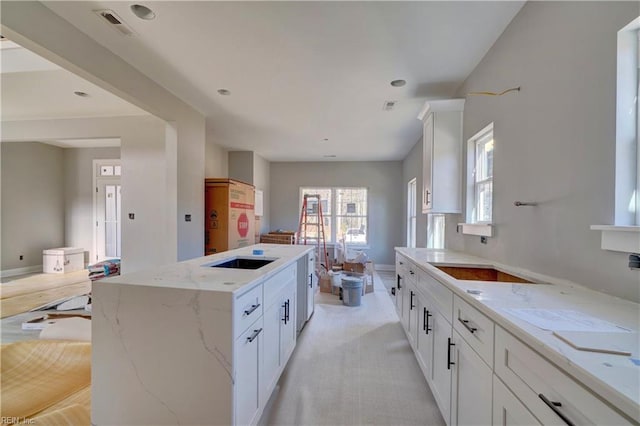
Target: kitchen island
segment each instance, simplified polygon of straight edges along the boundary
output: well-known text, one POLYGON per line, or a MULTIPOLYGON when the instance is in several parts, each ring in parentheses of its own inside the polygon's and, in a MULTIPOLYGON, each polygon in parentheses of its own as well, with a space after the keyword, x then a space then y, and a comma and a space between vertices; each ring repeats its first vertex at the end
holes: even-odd
POLYGON ((92 355, 92 423, 97 425, 110 424, 232 424, 243 425, 257 422, 296 344, 296 294, 300 285, 306 286, 309 261, 313 248, 308 246, 262 244, 123 275, 95 282, 93 286, 92 355), (255 249, 264 251, 261 255, 252 255, 255 249))
POLYGON ((453 251, 412 248, 396 248, 396 284, 393 298, 405 332, 447 424, 588 424, 603 425, 638 424, 640 420, 640 347, 638 336, 640 325, 640 305, 585 288, 577 284, 453 251), (590 350, 579 350, 568 342, 579 342, 590 350), (565 331, 568 326, 586 331, 565 331), (557 324, 567 314, 567 324, 557 324), (618 350, 618 354, 601 352, 618 350))

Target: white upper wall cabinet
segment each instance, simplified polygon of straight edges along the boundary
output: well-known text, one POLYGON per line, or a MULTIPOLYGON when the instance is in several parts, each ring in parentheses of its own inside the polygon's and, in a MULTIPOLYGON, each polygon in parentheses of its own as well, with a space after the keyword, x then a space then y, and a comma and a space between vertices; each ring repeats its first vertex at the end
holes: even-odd
POLYGON ((462 120, 465 99, 451 99, 453 100, 433 101, 427 102, 418 117, 423 123, 423 180, 422 213, 458 213, 462 212, 461 193, 462 149, 462 120))

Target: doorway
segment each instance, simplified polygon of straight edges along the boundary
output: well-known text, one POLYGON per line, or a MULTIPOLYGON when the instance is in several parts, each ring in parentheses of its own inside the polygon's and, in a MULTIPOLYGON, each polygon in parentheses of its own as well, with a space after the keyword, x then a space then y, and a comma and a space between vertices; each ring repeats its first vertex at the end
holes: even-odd
POLYGON ((93 261, 97 262, 121 257, 121 167, 120 160, 93 160, 94 176, 94 221, 95 225, 94 242, 94 257, 93 261))

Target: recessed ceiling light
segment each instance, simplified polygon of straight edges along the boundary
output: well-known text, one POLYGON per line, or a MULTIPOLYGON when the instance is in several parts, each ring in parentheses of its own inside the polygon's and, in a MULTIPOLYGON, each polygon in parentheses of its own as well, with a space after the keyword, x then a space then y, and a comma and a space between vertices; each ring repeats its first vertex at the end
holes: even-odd
POLYGON ((225 89, 218 89, 217 91, 220 95, 227 96, 231 94, 231 92, 229 90, 225 89))
POLYGON ((390 82, 391 86, 396 87, 402 87, 406 85, 406 81, 402 79, 397 79, 399 80, 394 80, 390 82))
POLYGON ((74 91, 74 94, 80 97, 89 97, 89 94, 85 92, 81 91, 74 91))
POLYGON ((155 19, 156 15, 155 14, 152 10, 145 6, 139 4, 135 4, 130 6, 131 10, 135 15, 141 19, 146 20, 151 20, 155 19))
POLYGON ((336 155, 324 155, 325 158, 336 158, 336 155))

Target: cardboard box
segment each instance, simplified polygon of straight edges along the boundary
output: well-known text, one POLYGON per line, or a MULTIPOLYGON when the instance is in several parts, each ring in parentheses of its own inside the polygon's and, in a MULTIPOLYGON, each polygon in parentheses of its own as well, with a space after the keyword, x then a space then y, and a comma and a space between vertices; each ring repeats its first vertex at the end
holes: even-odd
POLYGON ((319 279, 320 291, 320 292, 325 293, 332 293, 332 282, 330 277, 328 276, 324 276, 319 279))
POLYGON ((84 249, 71 247, 61 247, 63 248, 58 248, 43 250, 43 273, 56 273, 61 274, 78 271, 84 269, 84 249))
POLYGON ((365 265, 358 263, 347 262, 345 261, 342 266, 342 269, 345 271, 361 273, 363 273, 365 268, 365 265))
POLYGON ((242 182, 230 179, 205 179, 205 255, 212 254, 246 246, 253 245, 255 241, 255 227, 254 204, 255 190, 253 186, 242 182))

